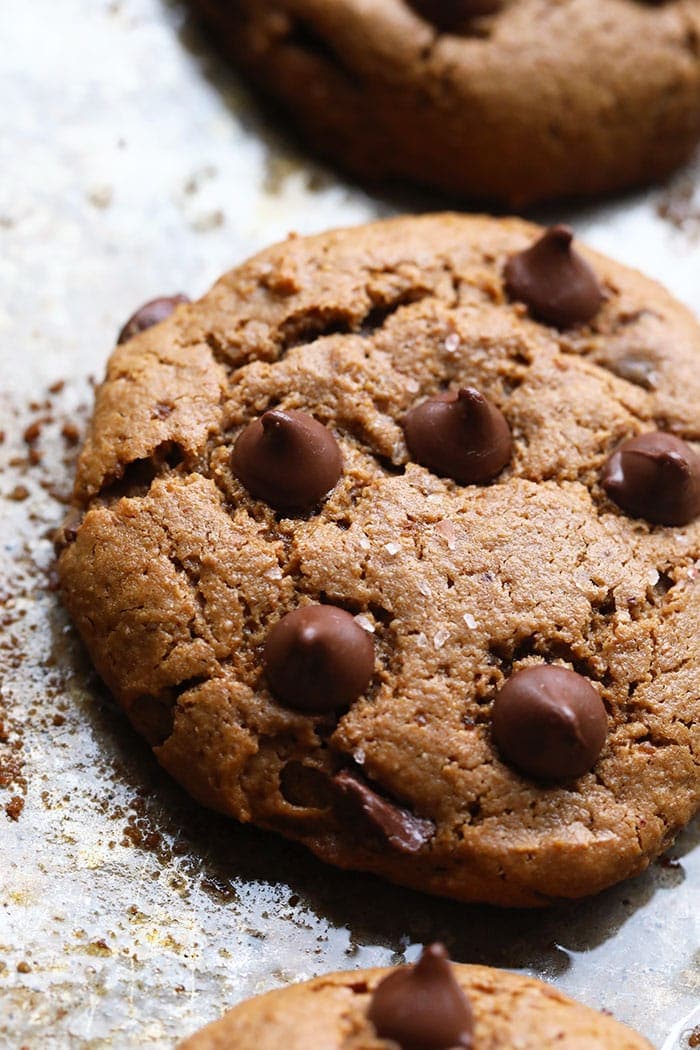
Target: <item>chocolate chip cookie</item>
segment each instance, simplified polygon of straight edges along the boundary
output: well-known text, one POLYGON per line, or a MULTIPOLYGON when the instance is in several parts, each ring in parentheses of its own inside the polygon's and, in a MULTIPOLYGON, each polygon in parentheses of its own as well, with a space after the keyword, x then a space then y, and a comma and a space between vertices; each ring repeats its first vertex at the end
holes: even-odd
POLYGON ((181 1044, 181 1050, 277 1050, 282 1046, 295 1050, 448 1050, 536 1050, 651 1050, 647 1041, 619 1023, 564 996, 553 987, 533 979, 481 966, 450 964, 441 945, 428 946, 415 966, 336 973, 274 991, 244 1003, 181 1044))
POLYGON ((102 677, 165 768, 205 805, 301 841, 326 861, 460 899, 529 906, 589 894, 640 871, 669 844, 700 805, 700 419, 700 330, 692 315, 655 283, 578 245, 567 227, 541 228, 520 221, 445 215, 396 220, 284 242, 230 272, 197 304, 169 300, 170 317, 116 347, 78 466, 73 511, 59 538, 58 568, 64 599, 102 677))
POLYGON ((410 179, 448 193, 520 207, 547 199, 604 194, 660 179, 688 157, 700 135, 700 5, 697 0, 429 0, 273 0, 192 0, 193 5, 214 29, 217 41, 265 94, 279 102, 315 151, 365 180, 410 179))

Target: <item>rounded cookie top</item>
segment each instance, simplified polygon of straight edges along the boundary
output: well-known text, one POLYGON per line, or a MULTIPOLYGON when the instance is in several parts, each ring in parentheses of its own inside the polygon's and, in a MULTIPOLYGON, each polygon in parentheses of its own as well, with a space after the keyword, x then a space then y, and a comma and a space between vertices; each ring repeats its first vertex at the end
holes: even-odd
POLYGON ((550 985, 522 976, 481 966, 449 964, 443 949, 435 944, 425 950, 416 965, 391 969, 355 970, 319 977, 311 981, 283 988, 243 1003, 181 1044, 181 1050, 273 1050, 283 1046, 293 1050, 394 1050, 510 1050, 554 1050, 564 1044, 568 1050, 650 1050, 650 1044, 630 1029, 570 999, 550 985))
MULTIPOLYGON (((700 662, 700 521, 657 525, 626 504, 608 478, 626 443, 642 434, 671 434, 683 451, 668 464, 663 440, 643 469, 658 495, 690 485, 679 505, 692 508, 700 426, 700 332, 694 318, 658 285, 577 245, 568 248, 589 267, 600 293, 589 320, 546 325, 509 288, 507 275, 544 232, 521 221, 440 215, 400 219, 278 244, 227 275, 198 303, 178 306, 168 320, 118 347, 110 361, 78 470, 74 497, 82 521, 66 530, 58 565, 63 594, 99 672, 167 769, 202 803, 300 840, 332 864, 378 872, 395 881, 459 898, 525 906, 591 893, 643 869, 693 815, 700 801, 698 666, 700 662), (250 491, 250 469, 289 464, 280 484, 307 483, 319 447, 333 464, 310 505, 279 509, 276 488, 250 491), (291 435, 258 435, 238 466, 241 436, 267 413, 291 418, 291 435), (490 466, 475 482, 464 478, 465 447, 490 466), (409 448, 410 419, 422 438, 409 448)), ((549 291, 562 304, 567 290, 553 282, 549 291)))
POLYGON ((191 0, 215 31, 217 41, 266 93, 281 103, 315 150, 365 179, 409 178, 444 191, 521 207, 540 200, 611 192, 660 178, 689 156, 700 135, 700 3, 696 0, 401 0, 280 0, 262 5, 258 0, 191 0))

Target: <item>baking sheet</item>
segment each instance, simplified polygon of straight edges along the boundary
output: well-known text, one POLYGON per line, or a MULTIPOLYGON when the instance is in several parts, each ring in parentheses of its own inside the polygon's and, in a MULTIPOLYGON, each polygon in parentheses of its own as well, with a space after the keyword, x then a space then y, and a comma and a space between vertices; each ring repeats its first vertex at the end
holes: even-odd
MULTIPOLYGON (((179 4, 161 0, 0 0, 0 118, 0 431, 0 687, 0 1048, 167 1047, 243 997, 330 969, 414 960, 422 942, 441 937, 458 960, 492 963, 550 979, 567 992, 637 1027, 664 1050, 700 1046, 700 824, 696 821, 650 872, 587 903, 541 913, 501 912, 449 903, 327 868, 295 846, 199 810, 157 767, 148 750, 125 725, 94 677, 50 585, 51 529, 61 516, 76 447, 92 397, 89 377, 100 377, 116 332, 133 308, 152 296, 183 290, 196 297, 224 270, 293 229, 303 233, 442 203, 404 193, 369 196, 313 163, 270 126, 253 99, 213 53, 179 4)), ((663 190, 550 216, 569 221, 595 246, 660 278, 688 305, 700 310, 700 202, 693 201, 698 170, 689 170, 663 190)))

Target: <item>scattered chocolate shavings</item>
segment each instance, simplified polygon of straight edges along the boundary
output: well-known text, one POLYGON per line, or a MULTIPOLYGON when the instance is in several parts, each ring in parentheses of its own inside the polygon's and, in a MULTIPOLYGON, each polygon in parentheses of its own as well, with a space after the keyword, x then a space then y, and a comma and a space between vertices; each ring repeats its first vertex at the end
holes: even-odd
MULTIPOLYGON (((24 726, 23 695, 17 688, 14 672, 21 669, 27 657, 26 649, 14 629, 28 613, 28 604, 41 586, 51 589, 51 567, 46 560, 48 555, 40 540, 50 538, 63 513, 59 505, 68 499, 68 493, 84 422, 90 410, 88 402, 75 405, 65 395, 65 379, 58 379, 24 406, 15 406, 9 410, 14 417, 12 429, 3 431, 0 441, 5 455, 0 471, 9 476, 9 486, 3 498, 19 504, 33 498, 23 512, 28 524, 28 534, 36 544, 23 543, 8 549, 13 567, 12 591, 0 594, 0 664, 4 671, 0 701, 0 806, 8 820, 17 822, 23 814, 28 786, 28 770, 24 760, 24 726), (52 501, 41 497, 44 491, 52 501)), ((52 671, 45 678, 46 701, 54 700, 60 690, 52 671)), ((53 716, 47 703, 47 721, 53 716)))

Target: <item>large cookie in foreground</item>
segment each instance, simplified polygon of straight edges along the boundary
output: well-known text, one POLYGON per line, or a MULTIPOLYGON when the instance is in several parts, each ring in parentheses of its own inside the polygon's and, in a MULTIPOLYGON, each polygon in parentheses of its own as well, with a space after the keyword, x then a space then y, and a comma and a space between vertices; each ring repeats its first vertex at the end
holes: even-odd
POLYGON ((217 41, 265 94, 279 102, 314 150, 364 179, 408 178, 449 193, 521 207, 541 200, 606 193, 659 179, 688 157, 700 134, 700 2, 694 0, 435 0, 277 0, 191 0, 213 29, 217 41))
POLYGON ((180 1050, 276 1050, 281 1046, 289 1050, 433 1050, 615 1050, 651 1050, 650 1043, 626 1027, 570 999, 551 986, 530 978, 482 966, 450 965, 441 946, 427 947, 418 963, 411 967, 349 971, 322 976, 305 983, 290 986, 244 1002, 182 1044, 180 1050))
POLYGON ((650 280, 573 244, 566 228, 543 231, 522 221, 443 215, 400 219, 279 244, 229 273, 204 298, 116 348, 77 469, 74 516, 62 535, 58 567, 63 595, 99 672, 165 768, 205 805, 302 841, 324 860, 457 898, 526 906, 589 894, 640 871, 670 843, 700 805, 700 522, 699 465, 700 329, 688 311, 650 280))

